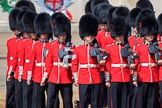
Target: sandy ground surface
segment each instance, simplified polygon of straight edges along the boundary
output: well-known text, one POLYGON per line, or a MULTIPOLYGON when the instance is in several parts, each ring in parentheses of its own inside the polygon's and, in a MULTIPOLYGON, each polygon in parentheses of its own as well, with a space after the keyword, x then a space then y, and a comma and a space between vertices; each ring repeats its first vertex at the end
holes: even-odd
MULTIPOLYGON (((6 43, 7 39, 11 38, 13 36, 12 33, 0 33, 0 108, 5 108, 5 100, 6 84, 5 80, 6 66, 6 57, 5 59, 6 55, 6 43)), ((79 45, 83 42, 82 41, 79 37, 78 33, 72 33, 73 35, 72 41, 75 45, 79 45)), ((73 100, 78 99, 78 88, 74 87, 73 88, 74 93, 73 98, 73 100)), ((62 107, 62 102, 60 102, 61 104, 62 107)))

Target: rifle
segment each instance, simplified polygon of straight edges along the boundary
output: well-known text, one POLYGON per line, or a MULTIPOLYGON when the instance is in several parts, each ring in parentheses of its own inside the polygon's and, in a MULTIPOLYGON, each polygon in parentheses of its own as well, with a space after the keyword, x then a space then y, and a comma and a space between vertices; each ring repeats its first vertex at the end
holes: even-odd
POLYGON ((58 58, 63 60, 63 62, 62 66, 64 67, 68 67, 69 61, 69 59, 72 59, 72 55, 68 54, 71 52, 73 52, 73 50, 71 50, 71 47, 72 43, 71 42, 67 42, 65 48, 59 50, 58 56, 60 57, 58 58))
POLYGON ((136 53, 135 51, 131 50, 129 44, 126 44, 124 48, 121 48, 121 54, 123 58, 127 58, 128 60, 128 64, 131 65, 129 64, 134 64, 134 60, 139 58, 139 57, 136 53), (132 54, 133 52, 133 56, 132 54))
POLYGON ((148 49, 149 49, 149 53, 150 55, 154 55, 155 57, 155 61, 158 62, 158 59, 159 61, 162 54, 160 51, 162 51, 162 48, 159 47, 157 42, 152 43, 154 44, 149 44, 148 49))
POLYGON ((90 52, 90 56, 95 58, 96 56, 98 63, 102 62, 100 61, 103 60, 107 58, 108 56, 107 52, 106 54, 105 52, 106 51, 98 47, 100 46, 98 44, 97 41, 94 41, 94 45, 93 43, 94 47, 95 48, 90 49, 89 54, 90 52), (100 52, 104 52, 103 54, 100 52))

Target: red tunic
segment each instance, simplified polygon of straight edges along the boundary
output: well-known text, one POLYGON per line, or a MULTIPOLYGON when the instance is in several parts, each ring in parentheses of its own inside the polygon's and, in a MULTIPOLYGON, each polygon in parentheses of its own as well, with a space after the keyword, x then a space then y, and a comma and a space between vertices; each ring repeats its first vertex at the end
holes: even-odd
POLYGON ((12 72, 10 71, 15 72, 17 66, 17 62, 16 49, 16 38, 14 37, 15 38, 8 39, 7 42, 7 68, 8 66, 7 70, 6 75, 10 75, 9 74, 12 72))
POLYGON ((29 68, 28 69, 28 73, 30 73, 31 71, 32 75, 33 81, 37 83, 40 83, 42 79, 44 73, 45 63, 46 57, 49 51, 48 52, 50 44, 49 42, 39 42, 34 45, 34 46, 30 60, 29 68))
POLYGON ((72 61, 72 70, 73 74, 77 74, 78 78, 78 84, 96 84, 101 83, 100 75, 99 70, 99 66, 96 58, 92 58, 89 53, 89 51, 91 48, 95 48, 92 46, 87 45, 83 45, 78 47, 74 50, 74 53, 72 61))
POLYGON ((100 46, 100 47, 104 49, 108 44, 111 44, 115 41, 111 38, 110 33, 111 32, 99 31, 96 37, 97 40, 100 46))
POLYGON ((139 59, 135 60, 136 62, 138 77, 138 81, 143 82, 158 82, 159 80, 159 72, 158 68, 159 69, 157 64, 155 62, 155 57, 154 55, 150 55, 148 49, 148 45, 144 43, 143 43, 139 45, 138 45, 136 49, 137 54, 139 57, 139 59))
MULTIPOLYGON (((46 72, 47 72, 49 76, 48 77, 48 82, 51 82, 57 84, 65 84, 72 83, 72 78, 71 65, 70 67, 71 63, 71 60, 69 60, 69 68, 67 69, 63 68, 62 63, 63 61, 58 58, 58 53, 60 49, 65 48, 65 45, 63 44, 61 44, 57 41, 56 41, 52 43, 49 49, 49 52, 46 59, 46 72)), ((74 46, 72 46, 71 49, 74 49, 74 46)))
POLYGON ((137 37, 134 35, 133 35, 128 38, 128 39, 131 49, 135 51, 137 45, 143 42, 143 39, 141 37, 137 37))
POLYGON ((20 38, 21 39, 17 39, 16 48, 17 64, 17 66, 14 77, 16 78, 14 79, 18 79, 19 74, 20 76, 20 71, 23 72, 23 67, 19 66, 22 64, 23 60, 24 59, 21 59, 22 54, 23 42, 27 40, 26 39, 20 38))
POLYGON ((21 66, 23 66, 23 75, 22 79, 27 80, 27 75, 28 77, 27 69, 28 71, 29 65, 31 60, 30 60, 32 53, 34 45, 39 41, 31 40, 33 39, 29 39, 25 41, 24 41, 22 50, 22 54, 21 59, 23 60, 20 65, 21 66))
POLYGON ((130 71, 128 65, 128 60, 125 58, 126 59, 122 58, 120 51, 121 48, 125 48, 124 47, 123 45, 118 45, 115 43, 111 44, 113 45, 108 45, 106 48, 106 50, 109 55, 107 59, 106 66, 106 70, 109 72, 110 76, 111 82, 130 82, 130 71))

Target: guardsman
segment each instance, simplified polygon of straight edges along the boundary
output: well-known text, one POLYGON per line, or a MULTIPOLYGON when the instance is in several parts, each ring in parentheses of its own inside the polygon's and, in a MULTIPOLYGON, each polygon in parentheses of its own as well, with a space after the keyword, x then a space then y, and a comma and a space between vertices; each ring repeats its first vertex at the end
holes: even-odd
POLYGON ((96 16, 98 20, 99 26, 98 24, 99 30, 100 31, 107 31, 108 30, 107 23, 107 15, 108 11, 112 6, 107 3, 102 2, 104 3, 99 3, 99 4, 95 6, 92 14, 96 16))
MULTIPOLYGON (((28 74, 27 78, 27 82, 31 82, 31 78, 33 81, 33 95, 32 104, 32 108, 45 108, 45 95, 46 85, 41 85, 42 80, 44 73, 45 63, 46 57, 49 51, 48 51, 50 44, 49 42, 52 37, 52 31, 50 23, 50 15, 46 13, 41 13, 37 15, 34 21, 34 28, 37 35, 40 39, 39 38, 39 42, 34 45, 33 50, 31 55, 29 67, 27 72, 28 74)), ((44 77, 43 81, 47 81, 46 77, 45 79, 44 77)))
MULTIPOLYGON (((13 79, 13 75, 15 78, 14 74, 18 73, 17 72, 18 61, 17 56, 18 58, 17 53, 17 43, 21 37, 22 36, 19 29, 19 25, 21 21, 17 18, 19 13, 25 8, 27 11, 28 9, 28 7, 20 8, 18 8, 22 6, 21 4, 21 6, 14 8, 10 15, 9 16, 10 27, 12 31, 13 29, 15 36, 15 38, 9 39, 7 43, 8 49, 7 57, 8 59, 7 58, 8 64, 8 76, 7 81, 10 81, 10 79, 12 83, 13 79)), ((12 87, 12 90, 7 90, 6 103, 6 107, 9 108, 14 106, 10 104, 14 104, 15 105, 14 107, 18 108, 18 107, 22 108, 21 105, 22 104, 20 100, 18 104, 18 100, 20 99, 21 95, 17 96, 15 96, 18 90, 18 88, 16 86, 17 84, 15 84, 15 91, 13 91, 13 86, 14 88, 13 84, 10 84, 10 87, 6 89, 11 89, 12 87), (15 98, 15 103, 13 103, 13 99, 12 98, 15 98), (14 92, 14 95, 11 97, 9 97, 13 94, 11 93, 14 92), (8 101, 9 99, 9 103, 8 101)), ((33 3, 32 5, 34 6, 33 3)), ((26 5, 29 6, 31 5, 26 5)), ((16 83, 16 81, 14 82, 16 83)))
POLYGON ((156 39, 158 32, 158 25, 155 16, 154 12, 148 9, 144 10, 142 10, 138 15, 136 19, 137 31, 140 35, 141 36, 143 37, 144 41, 143 43, 138 45, 136 48, 137 56, 138 54, 139 58, 136 62, 137 79, 139 79, 133 84, 138 84, 137 105, 138 108, 160 108, 159 101, 159 68, 157 62, 158 62, 157 55, 158 54, 156 48, 158 47, 156 46, 155 48, 155 43, 157 43, 157 39, 156 39))
POLYGON ((22 92, 23 94, 22 89, 22 84, 21 80, 22 76, 21 76, 23 72, 23 66, 20 66, 20 65, 23 60, 21 58, 22 54, 21 53, 24 40, 25 42, 27 38, 28 38, 30 37, 25 37, 23 30, 24 32, 24 30, 22 22, 22 17, 26 12, 27 11, 22 11, 20 12, 19 12, 16 18, 18 29, 20 32, 17 36, 16 48, 17 64, 16 70, 14 75, 15 79, 15 102, 16 108, 20 108, 24 107, 22 106, 23 104, 22 92))
POLYGON ((98 19, 99 23, 98 29, 98 33, 96 37, 97 40, 99 45, 100 45, 101 48, 103 48, 108 44, 110 43, 111 44, 113 40, 110 35, 107 24, 107 14, 109 10, 109 9, 113 8, 112 7, 107 0, 89 0, 86 4, 85 9, 85 13, 87 14, 91 14, 95 15, 98 19))
POLYGON ((31 55, 33 50, 34 45, 38 42, 38 39, 35 33, 34 26, 34 20, 37 14, 34 12, 27 12, 23 15, 22 20, 23 27, 24 31, 23 29, 24 34, 23 32, 24 37, 26 37, 25 42, 24 40, 21 52, 21 56, 20 59, 22 60, 20 64, 18 65, 21 67, 23 67, 23 73, 21 75, 22 84, 23 88, 23 108, 31 108, 32 102, 32 86, 30 82, 27 82, 28 77, 27 77, 28 75, 27 70, 29 66, 30 60, 31 55))
POLYGON ((111 44, 115 41, 111 38, 110 33, 111 28, 112 24, 112 20, 113 20, 112 14, 116 8, 117 7, 110 7, 109 11, 108 9, 107 18, 107 30, 105 31, 99 31, 96 38, 98 41, 101 47, 101 48, 105 48, 108 44, 111 44))
MULTIPOLYGON (((136 47, 137 45, 143 42, 143 40, 137 32, 136 23, 135 21, 137 16, 141 10, 140 8, 133 8, 130 12, 128 18, 129 22, 128 20, 129 25, 131 28, 132 32, 130 37, 128 37, 128 40, 131 48, 135 53, 136 47)), ((137 100, 136 98, 137 90, 136 86, 133 85, 131 81, 130 85, 130 89, 129 100, 129 106, 130 108, 134 108, 136 104, 136 100, 137 100)), ((134 73, 132 72, 134 71, 130 70, 131 75, 134 73)))
POLYGON ((140 8, 134 8, 130 11, 129 15, 129 19, 128 17, 129 21, 129 26, 132 27, 132 34, 128 39, 131 49, 135 51, 137 45, 143 42, 142 38, 140 36, 137 32, 136 24, 135 21, 137 16, 141 10, 140 8))
MULTIPOLYGON (((138 0, 136 4, 136 8, 140 8, 141 10, 145 9, 149 9, 153 11, 154 11, 154 9, 153 5, 150 0, 138 0)), ((161 36, 159 34, 157 37, 157 41, 160 42, 161 42, 161 36)))
POLYGON ((15 84, 14 79, 14 73, 16 69, 17 64, 16 49, 16 38, 19 33, 17 26, 16 18, 18 13, 22 11, 21 9, 15 8, 9 13, 9 26, 11 31, 13 31, 14 35, 14 37, 7 40, 7 68, 8 66, 6 74, 7 79, 6 77, 7 80, 6 85, 7 89, 6 96, 6 108, 13 108, 15 107, 14 96, 15 89, 14 82, 15 84))
POLYGON ((112 101, 112 108, 127 108, 128 97, 129 93, 130 74, 130 72, 129 67, 134 64, 128 64, 128 48, 126 47, 128 44, 126 40, 127 40, 126 29, 127 31, 127 24, 124 18, 120 17, 117 17, 113 19, 113 22, 112 27, 110 33, 112 34, 110 34, 114 40, 115 42, 110 45, 109 44, 106 48, 106 51, 108 54, 109 55, 106 62, 106 68, 105 77, 106 85, 110 90, 110 94, 112 101))
POLYGON ((98 108, 99 106, 99 97, 101 81, 100 74, 99 66, 100 66, 96 56, 95 54, 91 53, 95 48, 95 42, 96 44, 95 36, 97 35, 98 29, 98 23, 97 18, 92 15, 88 14, 83 16, 82 16, 79 23, 79 32, 81 39, 85 40, 84 41, 84 45, 78 46, 80 47, 75 48, 72 61, 72 68, 74 83, 75 86, 79 86, 79 90, 80 106, 82 108, 88 108, 89 101, 87 100, 90 99, 91 107, 94 108, 98 108))
MULTIPOLYGON (((58 96, 59 92, 60 91, 63 101, 63 108, 71 108, 73 107, 72 100, 72 93, 73 95, 72 86, 72 74, 71 67, 72 51, 74 48, 74 47, 71 43, 71 25, 69 20, 64 14, 60 13, 53 19, 51 19, 52 27, 54 36, 58 39, 58 40, 52 43, 49 49, 49 52, 46 58, 46 68, 44 73, 44 77, 47 77, 48 75, 48 93, 47 104, 47 108, 54 108, 54 106, 57 107, 58 103, 57 103, 59 95, 58 96)), ((46 82, 42 82, 43 84, 46 82)))
POLYGON ((109 8, 110 10, 112 6, 106 3, 101 3, 97 5, 96 6, 94 9, 94 10, 93 14, 97 17, 99 24, 99 30, 97 35, 96 38, 98 42, 101 47, 102 48, 106 48, 104 47, 108 45, 106 44, 110 44, 114 41, 113 40, 110 35, 109 29, 107 23, 107 21, 108 17, 107 19, 109 8))
MULTIPOLYGON (((103 2, 104 3, 100 3, 96 5, 93 11, 93 14, 97 17, 99 25, 98 26, 98 35, 96 37, 97 40, 100 46, 100 47, 104 49, 105 48, 107 43, 111 43, 111 40, 113 40, 110 35, 107 24, 107 18, 108 14, 107 16, 109 10, 112 6, 107 3, 103 2)), ((108 106, 107 105, 107 87, 105 85, 104 69, 105 68, 102 68, 100 74, 102 82, 100 93, 100 107, 108 106)))
MULTIPOLYGON (((160 102, 162 105, 162 66, 161 66, 162 64, 162 60, 159 60, 158 62, 160 66, 159 71, 159 81, 160 85, 159 83, 160 87, 160 102)), ((158 24, 158 34, 161 38, 162 36, 162 13, 158 16, 157 20, 158 24)), ((160 48, 162 48, 162 42, 160 42, 159 45, 160 48)))

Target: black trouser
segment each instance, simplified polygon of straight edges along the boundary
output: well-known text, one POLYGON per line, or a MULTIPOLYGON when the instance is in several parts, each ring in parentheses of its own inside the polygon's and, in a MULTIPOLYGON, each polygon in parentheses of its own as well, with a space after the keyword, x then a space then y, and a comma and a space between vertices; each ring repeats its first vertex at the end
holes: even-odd
POLYGON ((16 78, 15 81, 15 103, 16 107, 14 108, 23 108, 23 93, 22 82, 19 82, 16 78))
POLYGON ((162 105, 162 81, 160 81, 160 102, 162 105))
POLYGON ((45 93, 47 86, 40 86, 40 83, 37 83, 33 82, 33 91, 32 104, 32 108, 45 108, 45 93))
POLYGON ((138 85, 138 99, 137 108, 160 108, 159 97, 159 83, 147 83, 139 82, 138 85))
POLYGON ((73 107, 72 100, 73 91, 72 90, 72 84, 60 84, 48 83, 48 93, 47 104, 47 108, 59 108, 59 102, 58 95, 60 90, 63 102, 63 108, 71 108, 73 107))
POLYGON ((27 80, 23 80, 22 84, 23 82, 23 108, 31 108, 32 106, 32 96, 33 88, 32 84, 30 85, 27 84, 27 80))
POLYGON ((130 84, 129 93, 129 108, 136 108, 137 102, 137 90, 138 88, 134 85, 133 85, 132 81, 130 84))
POLYGON ((13 79, 10 81, 6 81, 6 88, 7 86, 6 95, 6 108, 15 108, 15 103, 14 99, 15 95, 15 80, 13 79))
POLYGON ((88 108, 89 101, 88 103, 89 96, 91 100, 91 108, 99 108, 99 101, 100 97, 99 99, 100 88, 101 84, 79 84, 79 92, 80 104, 81 108, 88 108))
POLYGON ((100 92, 100 98, 99 102, 100 100, 99 106, 102 107, 107 105, 108 103, 109 98, 108 100, 107 97, 108 94, 107 93, 107 88, 105 84, 105 77, 104 72, 100 72, 100 76, 102 81, 100 92))
POLYGON ((127 108, 128 97, 129 91, 129 83, 116 82, 112 82, 110 88, 111 97, 112 101, 112 105, 111 108, 127 108))

